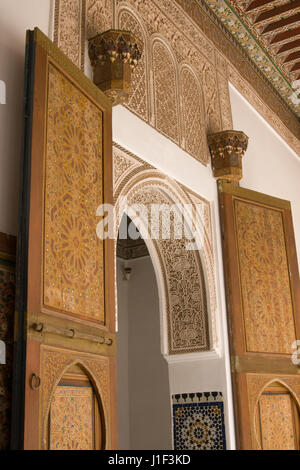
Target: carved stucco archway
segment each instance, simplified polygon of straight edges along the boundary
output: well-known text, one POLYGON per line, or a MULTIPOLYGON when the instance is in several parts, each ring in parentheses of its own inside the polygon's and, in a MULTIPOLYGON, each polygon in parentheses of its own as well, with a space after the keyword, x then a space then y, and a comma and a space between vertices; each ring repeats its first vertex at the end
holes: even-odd
POLYGON ((161 319, 163 338, 163 353, 168 354, 178 354, 205 351, 215 348, 217 344, 217 338, 215 318, 216 314, 216 298, 213 255, 212 249, 209 204, 204 200, 188 192, 180 185, 148 164, 118 146, 114 146, 114 189, 116 213, 117 217, 116 223, 118 228, 124 212, 131 216, 135 216, 133 209, 127 209, 137 204, 144 204, 147 208, 152 204, 165 204, 171 206, 175 204, 194 206, 201 203, 203 207, 201 214, 194 222, 197 234, 196 241, 199 250, 186 250, 186 239, 178 240, 174 239, 168 240, 161 239, 152 240, 144 223, 140 219, 141 233, 145 240, 152 259, 158 282, 160 299, 161 319))

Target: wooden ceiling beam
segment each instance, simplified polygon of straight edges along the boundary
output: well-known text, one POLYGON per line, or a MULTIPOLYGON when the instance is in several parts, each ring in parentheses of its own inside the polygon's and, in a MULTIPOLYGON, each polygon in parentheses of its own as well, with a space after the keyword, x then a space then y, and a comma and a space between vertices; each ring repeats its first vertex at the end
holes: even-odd
POLYGON ((285 53, 294 49, 299 48, 300 48, 300 39, 297 39, 297 40, 289 42, 281 46, 279 50, 277 52, 278 55, 284 53, 285 53))
POLYGON ((289 39, 294 38, 297 36, 300 36, 300 27, 296 28, 294 28, 290 30, 280 33, 276 34, 272 39, 270 42, 270 44, 276 44, 289 39))
POLYGON ((269 10, 265 11, 258 15, 258 16, 254 22, 255 25, 260 23, 260 22, 268 20, 272 20, 279 16, 290 12, 292 16, 294 10, 300 8, 300 0, 296 0, 291 3, 276 7, 269 10))
POLYGON ((270 4, 270 5, 276 1, 277 0, 267 0, 269 1, 263 0, 254 0, 246 9, 245 11, 248 12, 252 11, 263 6, 270 4))
POLYGON ((289 26, 295 24, 300 24, 300 12, 287 18, 282 19, 278 21, 273 22, 266 27, 262 32, 262 34, 266 34, 274 31, 279 30, 284 27, 289 26))
POLYGON ((285 64, 289 64, 287 63, 293 62, 299 59, 300 59, 300 51, 298 51, 288 55, 283 62, 285 64))

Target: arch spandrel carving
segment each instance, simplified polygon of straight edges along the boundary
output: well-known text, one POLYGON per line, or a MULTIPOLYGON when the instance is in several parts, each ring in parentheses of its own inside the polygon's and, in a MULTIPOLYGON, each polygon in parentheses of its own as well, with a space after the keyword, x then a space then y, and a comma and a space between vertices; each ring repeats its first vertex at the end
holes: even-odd
MULTIPOLYGON (((204 218, 197 222, 198 233, 203 233, 204 241, 200 250, 186 250, 186 238, 165 240, 161 237, 156 240, 145 241, 151 245, 157 256, 163 286, 160 286, 163 291, 163 315, 166 321, 168 332, 168 348, 169 354, 178 354, 208 350, 216 347, 218 342, 215 322, 216 304, 214 266, 210 224, 207 220, 210 216, 209 204, 200 198, 196 202, 203 205, 204 218)), ((119 218, 126 210, 126 206, 122 207, 122 202, 125 198, 128 207, 134 204, 144 204, 147 208, 152 204, 165 204, 170 206, 176 204, 195 204, 178 184, 149 165, 144 163, 139 159, 133 164, 134 157, 119 148, 114 148, 114 158, 126 160, 131 165, 130 169, 124 164, 126 168, 123 179, 119 176, 117 185, 114 189, 116 202, 116 213, 119 218)))

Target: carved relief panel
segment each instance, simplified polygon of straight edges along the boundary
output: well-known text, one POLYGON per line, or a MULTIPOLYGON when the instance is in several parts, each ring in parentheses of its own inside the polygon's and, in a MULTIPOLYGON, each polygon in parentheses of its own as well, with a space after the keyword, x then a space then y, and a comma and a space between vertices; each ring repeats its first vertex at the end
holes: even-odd
POLYGON ((299 412, 300 394, 300 377, 296 375, 281 374, 275 375, 274 374, 242 373, 236 378, 240 393, 243 397, 238 398, 239 404, 239 419, 243 420, 244 425, 241 433, 240 440, 243 444, 243 449, 264 450, 299 450, 300 446, 300 436, 299 432, 300 416, 299 412))
POLYGON ((205 122, 203 106, 203 97, 200 83, 194 72, 187 66, 182 66, 180 73, 181 97, 181 102, 182 106, 181 115, 183 126, 183 145, 186 151, 200 161, 205 164, 207 163, 208 154, 205 127, 205 122))
MULTIPOLYGON (((86 40, 105 30, 113 27, 131 31, 144 42, 144 52, 140 63, 133 75, 133 93, 126 106, 133 112, 184 149, 204 165, 209 161, 205 138, 206 132, 216 132, 232 126, 227 77, 227 63, 223 62, 222 73, 217 71, 215 52, 211 44, 174 2, 150 0, 143 1, 135 0, 86 0, 86 40), (187 68, 182 69, 183 64, 187 65, 192 75, 188 75, 187 68), (189 105, 192 105, 193 112, 186 113, 189 105), (191 77, 191 82, 187 81, 191 77)), ((72 46, 68 45, 61 32, 58 44, 72 59, 72 46)), ((65 14, 63 9, 57 9, 56 25, 60 24, 59 16, 65 14)), ((67 32, 67 19, 60 27, 67 32)), ((78 20, 78 25, 82 24, 82 15, 78 20)))
MULTIPOLYGON (((203 85, 205 102, 206 126, 209 133, 232 129, 232 120, 228 84, 228 79, 289 144, 299 154, 299 130, 297 121, 275 94, 261 78, 214 22, 204 6, 194 0, 128 0, 82 0, 81 10, 79 6, 79 0, 56 0, 61 6, 56 8, 55 23, 55 38, 57 45, 79 66, 79 48, 83 57, 84 48, 83 39, 88 39, 103 31, 115 27, 126 27, 126 21, 119 17, 124 9, 130 10, 144 26, 148 36, 147 42, 153 34, 160 34, 163 40, 167 40, 179 63, 188 60, 189 64, 196 72, 203 85)), ((130 109, 136 113, 136 104, 130 103, 130 109)), ((151 112, 153 104, 149 101, 149 113, 151 112)), ((150 76, 148 71, 147 80, 150 83, 150 76)), ((141 117, 147 121, 147 118, 137 113, 141 117)), ((143 86, 139 86, 142 95, 143 86)))
POLYGON ((299 449, 299 417, 300 383, 299 370, 292 360, 295 340, 299 339, 300 331, 300 292, 298 268, 290 202, 278 199, 223 182, 219 182, 222 221, 226 287, 228 306, 228 319, 230 327, 230 343, 238 435, 238 444, 240 449, 299 449))
POLYGON ((159 259, 159 268, 163 279, 164 305, 163 315, 166 319, 166 324, 168 331, 168 354, 176 354, 208 350, 217 346, 218 341, 215 322, 216 308, 216 292, 214 272, 214 256, 212 248, 211 218, 209 204, 204 200, 190 192, 135 156, 115 145, 114 150, 114 188, 117 214, 121 217, 126 208, 121 205, 124 198, 129 206, 136 204, 142 204, 149 208, 149 214, 151 204, 163 204, 167 207, 177 204, 200 205, 203 218, 196 221, 197 232, 203 236, 203 252, 185 250, 187 239, 177 240, 173 238, 166 240, 160 237, 153 241, 153 247, 159 259))
POLYGON ((113 256, 113 241, 98 238, 96 232, 97 221, 96 212, 100 203, 112 203, 112 167, 111 106, 106 98, 63 53, 37 28, 27 33, 26 66, 26 96, 27 109, 24 119, 26 144, 23 149, 22 193, 17 258, 16 320, 15 348, 18 359, 15 363, 15 389, 13 395, 13 449, 87 449, 116 446, 115 385, 115 320, 114 297, 114 265, 108 262, 113 256), (85 373, 68 369, 77 364, 85 373), (80 426, 86 430, 84 434, 79 431, 80 426), (100 411, 101 405, 103 409, 103 420, 100 411))
POLYGON ((167 136, 178 144, 180 143, 179 123, 178 94, 177 90, 178 82, 176 72, 176 68, 174 60, 170 52, 164 44, 158 40, 154 40, 152 47, 153 81, 154 89, 155 121, 155 125, 158 130, 167 136))
MULTIPOLYGON (((127 105, 129 109, 147 122, 149 121, 149 103, 148 80, 149 74, 148 70, 149 66, 148 49, 146 47, 138 66, 133 73, 132 88, 132 93, 127 105)), ((118 19, 119 29, 132 32, 137 38, 141 40, 143 44, 147 44, 147 37, 144 28, 135 15, 125 8, 124 9, 120 9, 118 19)))
POLYGON ((47 136, 45 169, 47 176, 45 185, 44 266, 43 298, 45 307, 62 311, 105 324, 103 264, 104 252, 103 242, 97 238, 95 227, 97 223, 96 210, 103 197, 103 167, 101 163, 103 156, 102 128, 103 124, 102 112, 89 100, 84 97, 80 90, 65 78, 66 77, 50 63, 49 68, 49 81, 48 102, 49 116, 47 124, 47 136), (89 125, 88 136, 85 131, 89 125))
POLYGON ((85 28, 86 0, 55 0, 55 13, 54 36, 54 43, 60 47, 63 52, 67 55, 72 62, 80 68, 84 67, 85 28))
POLYGON ((49 346, 42 346, 40 356, 40 371, 43 387, 39 393, 42 409, 40 426, 41 432, 41 448, 53 450, 84 450, 107 449, 112 445, 110 436, 111 428, 111 410, 111 391, 112 381, 109 358, 62 349, 49 346))

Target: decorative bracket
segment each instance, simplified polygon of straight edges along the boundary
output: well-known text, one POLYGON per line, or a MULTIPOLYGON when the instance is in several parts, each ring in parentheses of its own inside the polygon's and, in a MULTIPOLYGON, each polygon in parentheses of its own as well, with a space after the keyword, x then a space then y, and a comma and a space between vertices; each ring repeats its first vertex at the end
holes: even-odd
POLYGON ((135 37, 131 32, 112 29, 99 34, 89 40, 89 55, 94 72, 94 82, 108 97, 114 105, 125 103, 128 99, 131 93, 132 74, 137 66, 142 56, 143 46, 142 42, 135 37))
POLYGON ((228 130, 209 135, 208 140, 212 161, 213 176, 218 180, 223 180, 234 183, 238 183, 243 176, 242 169, 242 159, 248 147, 248 137, 241 131, 228 130))

